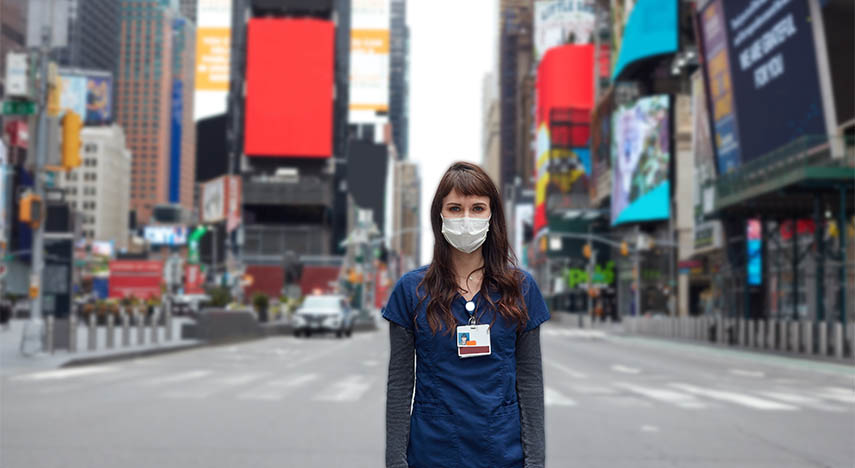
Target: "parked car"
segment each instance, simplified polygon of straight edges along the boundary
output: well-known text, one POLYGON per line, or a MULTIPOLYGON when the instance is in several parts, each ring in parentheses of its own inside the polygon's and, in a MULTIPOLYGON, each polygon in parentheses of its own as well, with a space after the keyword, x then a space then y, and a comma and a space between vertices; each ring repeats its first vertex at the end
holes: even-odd
POLYGON ((353 329, 354 314, 344 297, 339 295, 312 295, 306 297, 302 304, 296 311, 293 324, 295 336, 310 336, 315 333, 335 332, 337 337, 345 336, 350 337, 353 329))

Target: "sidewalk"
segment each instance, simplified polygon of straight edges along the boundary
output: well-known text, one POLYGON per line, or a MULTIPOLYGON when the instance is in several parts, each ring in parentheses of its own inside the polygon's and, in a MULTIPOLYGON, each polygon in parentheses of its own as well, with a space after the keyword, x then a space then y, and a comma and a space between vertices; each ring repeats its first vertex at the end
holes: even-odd
POLYGON ((166 341, 165 327, 158 327, 158 344, 151 343, 151 328, 146 326, 143 343, 138 343, 138 328, 130 327, 130 345, 123 348, 121 327, 115 327, 114 348, 107 349, 107 330, 105 326, 96 327, 96 346, 94 351, 88 351, 88 327, 80 323, 77 329, 77 351, 72 353, 67 350, 56 350, 53 354, 41 353, 31 356, 25 356, 19 352, 24 326, 28 319, 16 319, 9 322, 9 328, 0 328, 0 377, 70 366, 120 359, 125 359, 160 353, 177 351, 200 346, 205 343, 199 340, 181 339, 182 324, 195 322, 187 317, 173 317, 172 322, 172 340, 166 341))

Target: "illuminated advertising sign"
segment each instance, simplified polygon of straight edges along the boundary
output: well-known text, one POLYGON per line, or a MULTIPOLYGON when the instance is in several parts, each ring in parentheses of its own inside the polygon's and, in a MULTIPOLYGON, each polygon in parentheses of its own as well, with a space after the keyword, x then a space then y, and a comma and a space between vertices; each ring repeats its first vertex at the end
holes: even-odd
POLYGON ((823 111, 814 41, 808 0, 756 0, 749 2, 742 0, 714 0, 707 4, 699 13, 712 114, 715 125, 715 140, 719 173, 728 173, 739 166, 782 147, 800 136, 827 133, 823 111))
POLYGON ((63 69, 59 71, 61 84, 60 103, 61 111, 71 110, 81 116, 85 125, 104 125, 112 122, 112 78, 109 73, 92 70, 63 69))
POLYGON ((251 18, 248 25, 248 38, 245 131, 245 154, 255 157, 292 157, 329 158, 332 152, 333 73, 334 27, 333 22, 313 19, 251 18))
POLYGON ((229 83, 230 61, 231 21, 232 0, 198 0, 197 7, 194 118, 197 120, 224 113, 226 109, 226 99, 229 83))
POLYGON ((595 17, 593 0, 536 0, 534 6, 534 44, 535 60, 539 60, 550 48, 569 43, 582 44, 591 43, 595 17))
POLYGON ((187 244, 187 228, 184 226, 146 226, 144 229, 144 238, 149 244, 154 245, 179 246, 187 244))
POLYGON ((351 5, 351 49, 350 54, 349 105, 350 112, 349 119, 350 123, 374 123, 378 112, 387 112, 389 103, 389 89, 390 11, 389 0, 353 0, 351 5))
POLYGON ((620 23, 625 21, 622 31, 617 35, 615 53, 616 58, 612 78, 615 82, 619 79, 622 72, 630 65, 645 58, 663 54, 676 52, 678 47, 678 0, 627 0, 613 2, 613 9, 617 3, 617 10, 613 12, 613 28, 620 28, 620 23))
POLYGON ((613 177, 611 207, 611 225, 654 220, 668 219, 670 215, 670 202, 669 167, 671 155, 670 118, 670 104, 668 95, 655 95, 638 99, 634 102, 618 107, 613 115, 612 134, 612 165, 613 177))
POLYGON ((757 286, 762 283, 762 254, 761 250, 762 246, 761 223, 756 219, 748 220, 747 229, 747 265, 748 285, 757 286))
POLYGON ((173 83, 171 97, 171 119, 169 171, 168 199, 170 203, 180 203, 181 176, 182 136, 183 108, 183 84, 181 80, 174 80, 173 83))
POLYGON ((135 297, 141 299, 155 298, 161 296, 161 287, 164 275, 164 265, 163 261, 143 260, 114 260, 109 263, 109 298, 135 297))

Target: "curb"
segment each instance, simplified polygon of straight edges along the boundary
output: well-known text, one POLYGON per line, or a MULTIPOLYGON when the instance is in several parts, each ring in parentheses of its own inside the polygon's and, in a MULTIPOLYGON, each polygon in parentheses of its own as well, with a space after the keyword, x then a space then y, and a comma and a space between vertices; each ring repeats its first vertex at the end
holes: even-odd
POLYGON ((213 343, 200 342, 161 348, 157 348, 137 350, 101 356, 97 356, 78 358, 73 358, 59 366, 59 368, 64 368, 81 366, 139 358, 190 350, 210 345, 213 343))

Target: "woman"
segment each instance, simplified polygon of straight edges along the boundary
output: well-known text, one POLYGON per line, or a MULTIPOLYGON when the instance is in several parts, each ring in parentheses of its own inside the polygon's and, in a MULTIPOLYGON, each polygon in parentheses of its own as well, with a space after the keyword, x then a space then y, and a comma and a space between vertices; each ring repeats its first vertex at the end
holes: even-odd
POLYGON ((403 275, 394 288, 382 316, 390 322, 390 354, 386 417, 387 430, 386 467, 436 468, 440 467, 499 468, 544 466, 544 410, 539 325, 550 318, 546 305, 533 278, 515 267, 513 254, 509 249, 500 195, 487 174, 478 166, 463 162, 452 165, 441 179, 429 211, 435 240, 433 263, 403 275))

